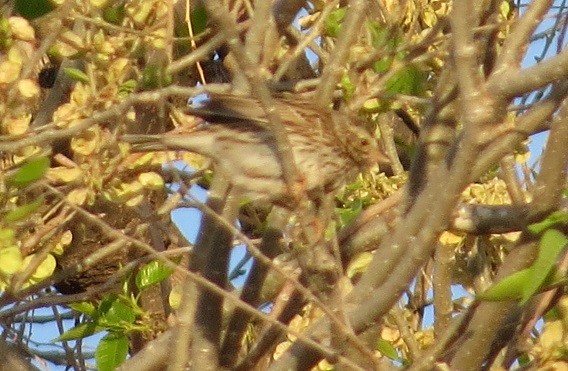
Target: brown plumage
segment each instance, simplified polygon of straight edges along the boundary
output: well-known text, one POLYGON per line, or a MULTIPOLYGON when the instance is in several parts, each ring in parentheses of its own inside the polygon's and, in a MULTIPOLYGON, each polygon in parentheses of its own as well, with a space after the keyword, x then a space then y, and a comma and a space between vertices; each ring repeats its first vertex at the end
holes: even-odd
MULTIPOLYGON (((191 133, 168 133, 161 135, 123 135, 122 140, 135 144, 134 149, 138 151, 151 150, 186 150, 211 158, 216 164, 216 169, 226 174, 237 189, 247 198, 252 200, 261 199, 286 203, 287 196, 286 187, 276 153, 276 142, 270 131, 266 115, 259 102, 251 98, 229 95, 214 95, 201 108, 188 108, 187 114, 204 118, 204 123, 191 133)), ((357 174, 379 162, 388 162, 387 157, 380 150, 375 139, 364 129, 364 125, 358 117, 330 110, 315 109, 306 101, 287 99, 276 99, 275 104, 276 111, 280 116, 290 143, 296 166, 309 194, 317 192, 334 193, 357 174)))

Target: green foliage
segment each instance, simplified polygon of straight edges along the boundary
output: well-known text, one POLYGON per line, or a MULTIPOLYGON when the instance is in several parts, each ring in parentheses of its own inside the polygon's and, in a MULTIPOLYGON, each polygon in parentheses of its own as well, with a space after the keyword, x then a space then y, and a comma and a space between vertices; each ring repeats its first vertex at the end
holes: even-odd
POLYGON ((54 10, 57 4, 49 0, 15 0, 15 8, 18 13, 23 17, 27 19, 32 20, 40 17, 54 10))
POLYGON ((203 32, 207 28, 208 20, 206 10, 204 6, 195 6, 190 15, 192 28, 195 36, 203 32))
POLYGON ((385 24, 374 21, 368 22, 367 28, 371 35, 371 40, 372 46, 376 49, 383 50, 387 53, 391 53, 395 52, 397 48, 400 44, 402 40, 400 33, 385 24))
POLYGON ((137 318, 144 318, 145 312, 137 306, 136 298, 131 296, 111 294, 102 300, 98 306, 88 302, 74 303, 69 306, 75 310, 83 314, 88 318, 87 322, 82 323, 67 331, 52 341, 65 341, 81 339, 102 331, 109 331, 97 346, 95 357, 99 370, 113 370, 127 358, 129 340, 128 334, 133 331, 147 332, 150 329, 146 325, 137 323, 137 318))
MULTIPOLYGON (((368 28, 371 34, 372 44, 375 49, 383 52, 385 56, 373 63, 373 70, 378 74, 384 74, 393 68, 397 62, 403 62, 407 54, 402 52, 397 52, 397 50, 402 44, 403 40, 400 33, 377 22, 370 22, 368 28)), ((421 96, 425 94, 428 75, 424 70, 415 65, 405 63, 387 80, 385 87, 385 92, 391 94, 401 94, 421 96)))
POLYGON ((351 80, 348 75, 343 75, 341 79, 339 84, 341 88, 344 92, 345 98, 348 100, 352 98, 355 92, 356 88, 356 87, 351 80))
POLYGON ((90 336, 97 333, 105 330, 105 327, 99 326, 93 322, 85 322, 87 323, 82 323, 65 332, 61 335, 53 340, 51 342, 56 342, 73 340, 82 339, 90 336))
POLYGON ((171 75, 166 73, 164 68, 156 64, 149 64, 144 67, 142 75, 142 87, 146 89, 154 89, 162 87, 169 85, 174 81, 171 75))
POLYGON ((564 224, 568 223, 568 212, 560 210, 550 214, 547 218, 540 222, 529 225, 527 229, 534 234, 541 234, 546 230, 554 227, 560 224, 564 224))
POLYGON ((5 215, 2 220, 7 223, 11 223, 15 222, 20 221, 28 217, 36 211, 38 210, 38 208, 44 204, 44 197, 40 195, 36 200, 32 202, 18 207, 12 210, 5 215))
POLYGON ((402 94, 418 96, 425 94, 426 83, 428 75, 418 67, 413 65, 406 65, 398 71, 387 81, 385 91, 391 94, 402 94))
POLYGON ((138 84, 136 80, 130 79, 123 83, 119 88, 119 95, 122 99, 123 98, 135 91, 138 84))
POLYGON ((76 303, 72 303, 68 305, 71 308, 76 311, 87 315, 92 317, 95 316, 96 308, 93 303, 89 302, 78 302, 76 303))
POLYGON ((339 9, 332 11, 329 15, 324 22, 324 34, 331 37, 337 37, 341 30, 341 26, 345 17, 346 13, 346 8, 339 8, 339 9))
POLYGON ((339 227, 343 227, 350 223, 363 209, 363 204, 362 200, 358 198, 354 200, 348 206, 344 208, 336 208, 336 213, 339 218, 339 227))
MULTIPOLYGON (((85 315, 88 321, 75 326, 52 341, 65 341, 81 339, 102 331, 108 331, 107 335, 103 338, 97 347, 95 356, 98 370, 113 370, 127 358, 129 340, 128 334, 134 331, 146 333, 151 331, 148 314, 138 306, 138 298, 129 294, 130 290, 127 283, 131 279, 126 277, 122 294, 109 294, 96 305, 91 302, 84 302, 74 303, 69 305, 72 309, 85 315)), ((167 267, 164 263, 157 261, 152 261, 141 268, 136 275, 135 282, 138 289, 143 290, 162 281, 172 273, 173 269, 167 267)))
POLYGON ((13 43, 12 36, 8 19, 3 17, 0 17, 0 50, 5 50, 9 48, 12 44, 13 43))
POLYGON ((568 243, 568 238, 561 232, 555 229, 548 229, 543 234, 540 240, 538 256, 533 264, 529 267, 504 278, 476 297, 482 300, 494 301, 521 300, 521 304, 525 303, 534 295, 557 280, 555 267, 558 257, 568 243))
POLYGON ((73 80, 85 83, 88 83, 90 80, 88 76, 84 72, 79 69, 68 67, 67 67, 63 69, 64 73, 68 76, 73 80))
POLYGON ((376 343, 376 350, 377 350, 386 357, 393 360, 400 360, 399 357, 398 353, 395 347, 388 341, 381 338, 379 338, 376 343))
POLYGON ((114 4, 110 3, 113 5, 106 7, 103 11, 103 19, 109 23, 117 25, 121 25, 126 15, 124 3, 114 4))
POLYGON ((109 333, 103 337, 97 347, 95 355, 98 371, 112 371, 123 362, 125 361, 128 354, 129 340, 125 334, 115 333, 109 333))
POLYGON ((558 257, 568 243, 568 238, 561 232, 555 229, 549 229, 544 232, 541 238, 539 246, 539 252, 536 260, 530 268, 530 273, 531 279, 523 289, 522 304, 526 303, 530 297, 537 293, 539 289, 543 287, 548 281, 555 271, 556 262, 558 257))
POLYGON ((10 178, 10 183, 17 187, 23 187, 32 183, 40 179, 45 173, 49 167, 51 161, 46 157, 42 157, 30 160, 19 168, 15 174, 10 178))
POLYGON ((162 281, 167 278, 173 273, 173 269, 168 267, 162 262, 157 260, 149 263, 142 267, 137 273, 135 279, 136 284, 139 289, 142 290, 147 288, 162 281))
POLYGON ((490 301, 502 301, 517 300, 521 298, 523 294, 523 288, 528 285, 531 278, 529 269, 525 269, 521 271, 516 272, 494 284, 484 292, 476 295, 476 297, 481 300, 490 301))
POLYGON ((136 316, 133 307, 127 302, 120 297, 114 297, 112 296, 104 300, 99 307, 102 315, 100 323, 110 328, 111 327, 116 326, 119 330, 128 329, 130 324, 134 323, 136 316))

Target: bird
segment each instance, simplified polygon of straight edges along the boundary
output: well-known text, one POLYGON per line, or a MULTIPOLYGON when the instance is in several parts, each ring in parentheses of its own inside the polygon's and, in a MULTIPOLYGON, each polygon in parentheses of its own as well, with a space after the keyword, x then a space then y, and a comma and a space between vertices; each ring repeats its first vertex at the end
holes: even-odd
MULTIPOLYGON (((266 112, 256 98, 227 94, 213 94, 199 107, 186 107, 177 119, 194 122, 195 117, 203 119, 192 132, 173 131, 162 134, 126 134, 121 137, 122 141, 133 144, 133 151, 173 150, 193 152, 212 159, 215 164, 215 170, 224 173, 241 196, 250 200, 267 200, 281 204, 290 203, 290 196, 278 155, 278 148, 266 112)), ((377 141, 365 127, 365 121, 355 115, 330 109, 316 108, 309 100, 282 97, 274 99, 274 106, 280 118, 289 141, 296 168, 309 197, 315 197, 319 194, 333 194, 363 171, 367 170, 376 164, 389 164, 389 158, 380 148, 377 141)))

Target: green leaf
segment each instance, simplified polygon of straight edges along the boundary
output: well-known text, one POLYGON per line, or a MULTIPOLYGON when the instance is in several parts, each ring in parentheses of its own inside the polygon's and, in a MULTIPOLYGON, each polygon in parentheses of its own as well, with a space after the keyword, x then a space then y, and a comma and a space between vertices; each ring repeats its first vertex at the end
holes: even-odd
POLYGON ((18 221, 26 218, 37 210, 44 202, 43 196, 40 196, 32 203, 20 206, 15 209, 10 211, 4 216, 3 221, 10 223, 18 221))
POLYGON ((98 371, 112 371, 125 361, 128 353, 128 345, 129 343, 127 335, 121 334, 109 333, 102 338, 96 350, 95 357, 98 371))
MULTIPOLYGON (((125 304, 118 299, 113 302, 108 310, 101 319, 104 319, 104 324, 115 325, 124 325, 125 323, 130 324, 135 321, 136 317, 132 308, 125 304)), ((102 320, 100 323, 103 324, 102 320)))
POLYGON ((396 51, 397 48, 400 44, 402 39, 400 30, 396 29, 397 28, 388 27, 383 23, 372 21, 367 24, 367 28, 370 33, 373 47, 384 52, 391 54, 396 51))
POLYGON ((8 19, 4 17, 0 17, 0 50, 6 50, 13 44, 12 33, 8 19))
POLYGON ((34 182, 42 177, 48 169, 50 164, 50 160, 46 157, 41 157, 29 161, 20 167, 12 177, 11 176, 10 183, 18 187, 22 187, 34 182))
POLYGON ((96 309, 94 305, 92 303, 88 302, 79 302, 75 303, 72 303, 68 304, 69 307, 78 312, 81 313, 85 314, 91 317, 94 317, 96 313, 96 309))
POLYGON ((89 76, 79 69, 70 67, 67 67, 63 69, 64 73, 73 80, 85 83, 87 83, 90 81, 89 76))
POLYGON ((82 339, 102 331, 106 329, 105 328, 97 325, 96 323, 90 322, 80 324, 65 332, 61 335, 53 340, 51 341, 54 342, 82 339))
POLYGON ((523 288, 531 281, 531 274, 530 267, 521 271, 513 273, 494 284, 482 293, 477 294, 477 299, 488 301, 506 301, 517 300, 521 298, 524 292, 523 288))
POLYGON ((518 358, 519 366, 526 366, 530 365, 533 361, 529 355, 525 354, 521 354, 518 358))
POLYGON ((392 344, 386 340, 379 338, 377 341, 376 346, 376 350, 377 350, 381 353, 388 358, 392 360, 399 360, 399 356, 398 353, 392 344))
POLYGON ((109 294, 111 295, 106 295, 103 299, 99 304, 97 311, 98 315, 103 315, 107 313, 110 309, 115 301, 118 300, 118 295, 114 294, 109 294))
POLYGON ((393 58, 391 57, 385 57, 381 59, 376 61, 375 61, 373 65, 373 69, 376 73, 380 74, 385 72, 388 71, 391 66, 393 62, 393 58))
POLYGON ((124 3, 118 5, 106 7, 103 11, 102 17, 105 21, 117 25, 121 25, 126 13, 125 11, 125 7, 124 3))
POLYGON ((402 94, 418 96, 423 94, 425 90, 427 74, 416 66, 410 65, 405 67, 393 75, 386 83, 385 91, 391 94, 402 94))
POLYGON ((555 282, 555 268, 558 257, 568 243, 568 239, 564 234, 557 230, 553 229, 548 229, 543 235, 540 241, 539 252, 537 258, 531 267, 515 273, 507 277, 496 283, 484 292, 477 295, 477 299, 491 301, 499 301, 516 300, 521 299, 521 304, 523 304, 535 294, 548 285, 555 282))
POLYGON ((355 91, 356 87, 351 80, 347 74, 344 74, 341 79, 340 83, 340 87, 343 89, 344 93, 344 98, 348 100, 352 98, 355 91))
POLYGON ((171 275, 174 269, 168 267, 162 262, 156 260, 149 263, 145 265, 137 272, 135 280, 137 287, 142 290, 153 285, 158 283, 162 281, 171 275))
POLYGON ((193 30, 194 35, 197 35, 203 32, 207 27, 208 19, 206 10, 204 6, 196 6, 192 11, 190 15, 191 23, 193 30))
POLYGON ((137 84, 136 80, 131 79, 126 81, 119 87, 119 96, 123 98, 125 97, 136 90, 137 84))
POLYGON ((546 312, 542 318, 546 322, 554 321, 559 320, 563 320, 564 316, 559 308, 559 306, 554 306, 553 308, 546 312))
POLYGON ((360 214, 363 208, 362 201, 361 199, 357 199, 351 204, 349 208, 336 208, 336 214, 338 215, 340 223, 340 227, 343 227, 350 223, 352 220, 360 214))
POLYGON ((336 37, 340 34, 341 26, 346 14, 346 7, 340 8, 331 12, 325 20, 324 23, 324 32, 327 36, 336 37))
POLYGON ((531 279, 523 288, 523 294, 521 304, 523 304, 533 296, 541 288, 554 272, 558 257, 568 243, 568 238, 561 232, 555 229, 549 229, 544 232, 541 238, 539 246, 539 252, 536 260, 530 268, 530 273, 531 279))
POLYGON ((50 12, 55 9, 56 5, 52 1, 46 0, 15 0, 15 6, 16 12, 20 14, 23 17, 29 20, 35 19, 44 15, 50 12))
POLYGON ((568 222, 568 212, 564 211, 557 211, 552 213, 545 219, 539 222, 530 225, 526 228, 532 233, 535 234, 539 234, 559 224, 564 224, 568 222))
POLYGON ((149 64, 144 67, 142 74, 142 87, 146 89, 153 89, 162 87, 167 86, 171 84, 173 80, 171 75, 166 73, 164 67, 156 64, 149 64))
POLYGON ((346 271, 347 277, 352 278, 365 272, 374 256, 375 255, 369 252, 364 252, 355 256, 355 258, 352 258, 348 266, 346 271))

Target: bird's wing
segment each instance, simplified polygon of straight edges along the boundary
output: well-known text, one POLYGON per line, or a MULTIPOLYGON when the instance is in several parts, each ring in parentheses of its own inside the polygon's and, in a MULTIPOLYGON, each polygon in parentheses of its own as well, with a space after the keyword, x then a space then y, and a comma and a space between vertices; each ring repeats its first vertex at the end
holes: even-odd
POLYGON ((235 122, 240 122, 244 121, 266 127, 267 122, 266 115, 260 104, 255 99, 247 97, 230 95, 211 95, 210 99, 204 102, 202 106, 198 107, 187 107, 184 111, 184 113, 200 117, 212 124, 218 123, 231 124, 235 122))

